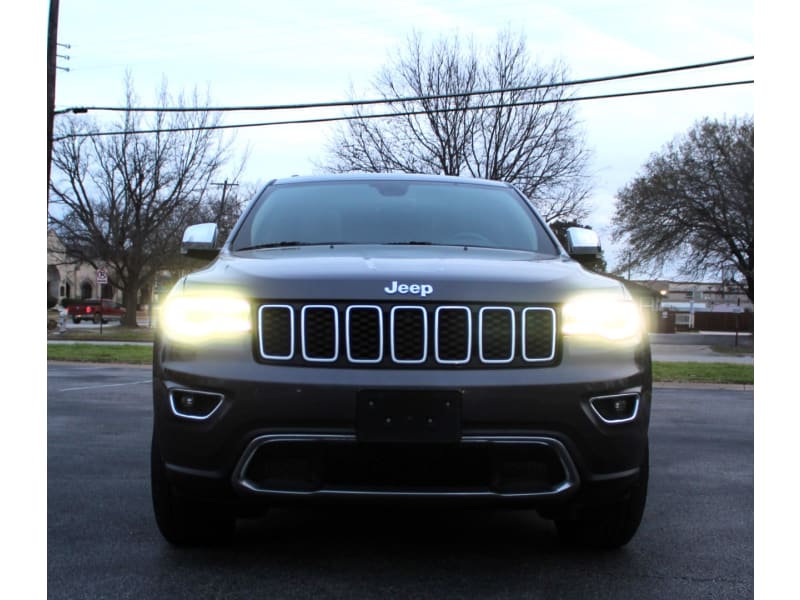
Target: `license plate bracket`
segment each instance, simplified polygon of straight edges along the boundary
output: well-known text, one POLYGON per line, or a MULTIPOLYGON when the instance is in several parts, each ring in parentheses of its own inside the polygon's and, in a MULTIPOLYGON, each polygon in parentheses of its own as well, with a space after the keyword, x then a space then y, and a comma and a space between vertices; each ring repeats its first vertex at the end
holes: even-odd
POLYGON ((359 442, 410 443, 453 443, 461 440, 462 408, 462 392, 451 390, 362 390, 357 396, 356 436, 359 442))

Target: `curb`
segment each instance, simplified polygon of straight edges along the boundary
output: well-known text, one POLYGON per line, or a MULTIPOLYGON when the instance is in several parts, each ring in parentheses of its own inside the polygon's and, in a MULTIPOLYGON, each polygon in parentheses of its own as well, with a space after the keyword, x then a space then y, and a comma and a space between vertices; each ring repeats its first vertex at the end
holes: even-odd
POLYGON ((743 391, 754 391, 754 384, 737 384, 715 383, 687 382, 657 382, 653 381, 653 388, 691 389, 700 390, 720 390, 743 391))

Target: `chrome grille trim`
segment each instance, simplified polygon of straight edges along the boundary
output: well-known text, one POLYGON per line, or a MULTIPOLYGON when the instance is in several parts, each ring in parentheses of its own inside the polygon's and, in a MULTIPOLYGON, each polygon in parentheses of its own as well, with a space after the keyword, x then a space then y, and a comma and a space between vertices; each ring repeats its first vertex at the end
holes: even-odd
POLYGON ((440 306, 436 308, 434 324, 434 354, 437 363, 444 364, 451 364, 456 365, 469 363, 471 359, 472 343, 472 317, 470 309, 465 306, 440 306), (467 324, 466 355, 463 360, 449 360, 441 358, 440 349, 440 318, 441 312, 446 310, 459 311, 464 311, 467 315, 467 324))
POLYGON ((556 307, 523 305, 435 304, 397 304, 393 303, 351 304, 344 302, 321 304, 292 301, 288 303, 267 303, 259 306, 256 358, 264 362, 277 362, 299 366, 303 364, 378 367, 440 366, 444 368, 473 368, 543 366, 554 363, 558 358, 558 320, 556 307))
POLYGON ((334 362, 338 359, 339 351, 339 327, 338 310, 336 306, 330 305, 307 305, 302 308, 301 315, 301 346, 303 358, 310 362, 334 362), (321 310, 327 309, 331 311, 333 315, 334 328, 333 337, 333 354, 329 357, 325 357, 311 356, 308 352, 307 344, 308 336, 306 335, 307 319, 307 313, 311 310, 321 310))
POLYGON ((357 484, 347 488, 321 486, 316 489, 296 490, 277 487, 264 487, 251 479, 249 469, 257 453, 267 444, 294 444, 303 445, 324 443, 341 444, 357 444, 357 437, 351 434, 303 433, 297 434, 267 434, 256 437, 247 446, 238 460, 230 480, 235 489, 242 493, 277 496, 298 496, 338 497, 354 495, 391 498, 445 498, 449 497, 476 498, 545 498, 565 495, 578 487, 581 482, 580 474, 569 452, 563 442, 553 437, 542 435, 462 435, 461 446, 476 446, 507 445, 518 447, 535 446, 546 448, 553 452, 560 463, 564 474, 563 479, 546 490, 501 492, 490 489, 422 490, 413 491, 388 488, 375 489, 357 484))
POLYGON ((495 306, 488 306, 480 308, 478 319, 478 342, 479 356, 482 363, 489 364, 506 364, 512 362, 514 358, 515 342, 516 337, 515 333, 515 322, 516 320, 513 308, 509 307, 495 306), (484 331, 484 315, 489 311, 501 311, 510 313, 510 344, 508 358, 487 358, 484 353, 484 344, 485 340, 484 331))
POLYGON ((555 358, 556 338, 556 314, 554 309, 547 307, 528 307, 522 310, 522 357, 527 362, 547 362, 551 361, 555 358), (541 358, 531 357, 527 357, 527 345, 525 341, 527 338, 527 321, 526 316, 529 311, 549 312, 551 317, 551 336, 550 347, 551 351, 549 356, 541 358))
POLYGON ((392 361, 398 364, 423 364, 427 359, 428 337, 428 329, 427 312, 425 308, 421 306, 411 306, 404 305, 400 306, 395 306, 391 309, 390 318, 390 339, 391 355, 392 361), (396 326, 397 313, 403 311, 417 311, 421 312, 423 321, 423 329, 422 352, 419 359, 402 359, 397 357, 396 352, 397 345, 396 326))
POLYGON ((293 306, 285 304, 269 304, 260 306, 258 314, 259 336, 259 351, 262 358, 269 360, 281 360, 286 361, 290 360, 294 357, 295 347, 295 338, 294 334, 295 328, 295 323, 294 310, 293 306), (276 355, 268 354, 264 348, 264 325, 263 321, 265 311, 272 309, 286 309, 289 313, 289 353, 286 355, 276 355))
POLYGON ((348 361, 357 364, 377 364, 383 361, 384 334, 383 315, 381 307, 374 305, 351 305, 347 307, 345 315, 345 336, 347 357, 348 361), (379 351, 376 359, 358 359, 353 356, 352 351, 352 338, 350 322, 351 320, 351 310, 373 310, 377 312, 378 318, 378 329, 379 351))

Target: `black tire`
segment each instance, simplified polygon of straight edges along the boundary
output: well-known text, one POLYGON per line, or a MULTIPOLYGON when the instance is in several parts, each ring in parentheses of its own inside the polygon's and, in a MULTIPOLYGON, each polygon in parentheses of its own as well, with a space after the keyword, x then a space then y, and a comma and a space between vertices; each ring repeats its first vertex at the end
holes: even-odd
POLYGON ((78 324, 80 323, 80 318, 76 317, 78 316, 73 316, 72 319, 73 323, 78 324))
POLYGON ((613 503, 587 508, 575 519, 556 520, 556 525, 560 538, 568 544, 599 549, 615 549, 625 545, 633 538, 641 522, 646 502, 649 474, 649 451, 641 466, 638 480, 625 495, 613 503))
POLYGON ((220 506, 196 501, 177 495, 175 490, 168 480, 166 471, 154 434, 151 447, 151 489, 155 518, 161 534, 170 543, 176 546, 218 545, 232 540, 235 528, 235 516, 223 510, 220 506))

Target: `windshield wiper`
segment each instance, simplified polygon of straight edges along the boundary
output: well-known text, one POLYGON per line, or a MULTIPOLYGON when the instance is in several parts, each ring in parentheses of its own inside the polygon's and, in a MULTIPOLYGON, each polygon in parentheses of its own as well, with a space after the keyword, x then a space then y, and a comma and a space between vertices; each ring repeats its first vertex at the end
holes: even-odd
POLYGON ((326 243, 314 243, 295 241, 282 241, 276 242, 253 245, 237 249, 237 251, 244 251, 262 249, 284 247, 294 247, 314 245, 329 245, 326 243))
MULTIPOLYGON (((262 249, 290 247, 313 246, 326 246, 345 245, 349 243, 345 242, 312 242, 290 241, 281 241, 277 242, 265 243, 235 249, 235 251, 246 251, 262 249)), ((391 242, 381 243, 381 245, 425 245, 423 246, 438 245, 428 241, 416 241, 412 240, 403 242, 391 242)))

